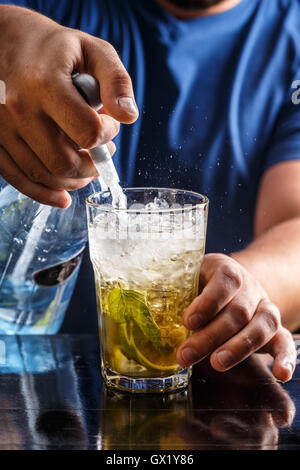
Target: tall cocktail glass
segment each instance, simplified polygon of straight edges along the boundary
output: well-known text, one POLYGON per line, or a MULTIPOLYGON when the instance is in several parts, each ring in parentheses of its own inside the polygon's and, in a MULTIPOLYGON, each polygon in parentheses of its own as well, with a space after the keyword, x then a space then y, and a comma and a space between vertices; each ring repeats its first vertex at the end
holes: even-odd
POLYGON ((99 319, 102 371, 107 386, 120 390, 135 392, 162 392, 182 389, 187 386, 191 371, 191 368, 183 368, 175 361, 176 348, 188 337, 189 333, 183 325, 183 313, 198 293, 199 273, 205 249, 208 203, 207 197, 197 193, 181 190, 158 188, 129 188, 124 191, 127 198, 127 209, 115 209, 112 204, 111 192, 107 191, 92 195, 87 200, 90 255, 94 270, 99 319))

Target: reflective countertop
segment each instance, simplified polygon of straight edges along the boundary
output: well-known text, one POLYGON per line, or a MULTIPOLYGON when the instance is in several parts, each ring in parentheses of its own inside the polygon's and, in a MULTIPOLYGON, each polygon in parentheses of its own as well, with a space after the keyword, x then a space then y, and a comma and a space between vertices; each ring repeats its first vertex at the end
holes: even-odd
MULTIPOLYGON (((57 335, 53 336, 0 336, 0 449, 60 449, 153 450, 236 449, 300 449, 300 364, 296 369, 293 379, 285 385, 275 381, 270 371, 269 356, 255 355, 231 371, 222 374, 213 371, 207 361, 195 367, 189 389, 184 392, 161 396, 141 396, 117 395, 107 391, 101 380, 98 337, 91 335, 57 335)), ((300 346, 300 337, 295 337, 296 344, 300 346)))

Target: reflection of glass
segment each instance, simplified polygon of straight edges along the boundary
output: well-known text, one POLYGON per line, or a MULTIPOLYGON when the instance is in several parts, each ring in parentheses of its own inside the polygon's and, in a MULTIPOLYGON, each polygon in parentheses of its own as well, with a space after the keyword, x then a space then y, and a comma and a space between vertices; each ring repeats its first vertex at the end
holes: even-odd
MULTIPOLYGON (((192 379, 187 390, 174 394, 165 394, 160 396, 124 394, 102 388, 101 400, 100 431, 97 448, 107 450, 147 450, 197 449, 201 450, 224 449, 271 449, 284 448, 284 443, 280 438, 280 429, 283 427, 285 433, 284 442, 299 442, 299 431, 295 425, 291 426, 293 419, 296 423, 300 420, 295 418, 295 406, 292 398, 286 389, 291 387, 291 383, 283 385, 277 382, 271 373, 266 362, 267 357, 253 356, 243 363, 231 370, 222 374, 212 370, 208 360, 201 363, 195 368, 192 379)), ((295 386, 295 396, 299 395, 297 386, 295 386)))
POLYGON ((0 429, 1 442, 0 447, 10 449, 15 447, 29 449, 68 448, 86 448, 87 440, 77 375, 74 364, 70 342, 68 336, 54 336, 26 335, 12 336, 0 336, 0 338, 6 344, 6 363, 0 367, 1 386, 0 391, 1 412, 0 429))
POLYGON ((157 449, 155 450, 188 449, 188 444, 180 436, 178 432, 181 420, 188 419, 190 407, 190 395, 187 390, 176 394, 169 394, 161 397, 129 395, 119 394, 108 390, 102 386, 100 426, 100 431, 98 443, 98 449, 103 450, 157 449))
POLYGON ((102 369, 105 380, 109 386, 123 390, 138 392, 158 392, 183 388, 188 384, 189 369, 182 369, 175 360, 176 349, 187 337, 188 333, 182 324, 183 312, 197 294, 200 267, 204 254, 208 204, 207 199, 202 195, 181 190, 146 188, 125 190, 129 209, 113 209, 110 192, 98 193, 87 199, 90 251, 95 274, 102 352, 102 369))

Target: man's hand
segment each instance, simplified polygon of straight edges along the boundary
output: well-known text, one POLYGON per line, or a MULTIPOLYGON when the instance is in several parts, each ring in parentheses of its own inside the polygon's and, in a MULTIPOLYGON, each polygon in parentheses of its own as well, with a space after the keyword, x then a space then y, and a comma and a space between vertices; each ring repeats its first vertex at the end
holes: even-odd
POLYGON ((296 412, 294 403, 287 389, 277 382, 269 370, 270 357, 254 354, 242 363, 224 374, 220 374, 212 369, 208 360, 202 361, 194 367, 193 375, 196 380, 192 380, 191 396, 193 412, 179 421, 176 426, 176 434, 191 448, 210 449, 210 448, 242 450, 251 449, 269 450, 278 448, 279 434, 279 428, 292 425, 296 412), (205 378, 205 382, 196 379, 198 377, 205 378))
POLYGON ((274 357, 273 373, 276 378, 282 381, 286 381, 290 379, 294 370, 296 361, 296 352, 292 336, 281 324, 280 312, 276 306, 271 302, 262 286, 254 279, 252 275, 235 260, 222 254, 210 254, 205 256, 201 269, 200 282, 204 287, 200 295, 193 301, 184 314, 184 325, 194 332, 177 350, 177 360, 181 366, 189 366, 196 363, 210 355, 210 363, 214 369, 221 372, 229 369, 242 361, 255 352, 269 353, 274 357))
POLYGON ((81 188, 97 177, 98 173, 87 150, 101 144, 107 143, 112 154, 115 149, 111 141, 119 131, 119 122, 130 124, 138 118, 131 81, 114 48, 106 42, 78 31, 65 28, 43 16, 28 10, 12 6, 0 6, 0 79, 5 82, 7 91, 6 105, 0 105, 0 175, 21 192, 42 203, 62 208, 69 207, 71 200, 67 191, 81 188), (99 114, 88 106, 72 84, 71 75, 74 70, 89 73, 100 82, 103 108, 99 114))

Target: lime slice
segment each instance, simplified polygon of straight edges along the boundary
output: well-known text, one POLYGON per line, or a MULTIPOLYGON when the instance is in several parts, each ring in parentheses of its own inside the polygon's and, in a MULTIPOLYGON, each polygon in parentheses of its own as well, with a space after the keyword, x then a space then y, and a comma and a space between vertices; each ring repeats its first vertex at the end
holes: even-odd
POLYGON ((116 346, 113 351, 110 357, 110 368, 115 372, 125 375, 131 374, 136 375, 143 373, 145 369, 140 365, 135 363, 135 361, 127 359, 127 358, 121 351, 120 347, 116 346))
POLYGON ((147 369, 154 371, 172 372, 180 366, 176 363, 173 350, 170 351, 170 347, 158 351, 150 340, 146 338, 139 326, 133 321, 128 321, 130 322, 120 324, 120 330, 121 348, 123 353, 129 360, 133 360, 147 369))

